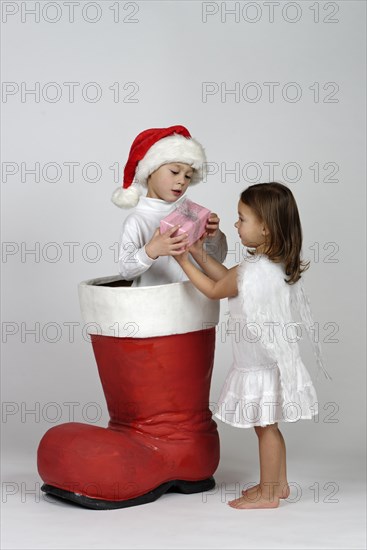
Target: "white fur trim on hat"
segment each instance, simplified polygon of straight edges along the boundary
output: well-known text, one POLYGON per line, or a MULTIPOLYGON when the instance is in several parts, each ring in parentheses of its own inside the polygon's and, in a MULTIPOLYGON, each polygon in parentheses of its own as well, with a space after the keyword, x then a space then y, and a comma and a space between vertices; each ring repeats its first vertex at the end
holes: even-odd
POLYGON ((117 188, 113 193, 111 199, 113 203, 117 206, 121 208, 130 208, 135 207, 138 203, 141 194, 136 186, 135 187, 133 183, 127 190, 121 187, 117 188))
POLYGON ((138 163, 135 175, 136 181, 145 186, 148 178, 154 171, 164 164, 176 162, 184 163, 193 167, 194 171, 191 183, 197 183, 203 179, 206 159, 205 152, 201 144, 191 138, 187 138, 178 134, 173 134, 158 141, 150 148, 142 160, 138 163))

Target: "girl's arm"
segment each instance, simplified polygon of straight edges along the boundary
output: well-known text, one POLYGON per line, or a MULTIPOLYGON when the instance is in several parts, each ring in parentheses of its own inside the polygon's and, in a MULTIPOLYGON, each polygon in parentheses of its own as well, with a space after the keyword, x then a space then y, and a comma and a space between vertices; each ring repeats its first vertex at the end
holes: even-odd
POLYGON ((211 214, 205 228, 206 230, 204 246, 204 250, 212 257, 219 262, 223 263, 227 255, 228 249, 227 240, 225 234, 219 229, 219 225, 220 219, 216 213, 211 213, 211 214))
POLYGON ((201 239, 200 239, 189 248, 189 251, 193 258, 206 274, 206 275, 214 281, 218 281, 226 276, 229 270, 218 261, 207 253, 204 247, 205 238, 207 237, 205 233, 201 239))
POLYGON ((195 287, 210 299, 219 299, 236 296, 238 292, 237 289, 237 266, 234 267, 228 270, 225 276, 219 280, 215 281, 210 278, 198 269, 189 261, 187 251, 180 256, 175 256, 175 258, 181 266, 184 271, 195 287))

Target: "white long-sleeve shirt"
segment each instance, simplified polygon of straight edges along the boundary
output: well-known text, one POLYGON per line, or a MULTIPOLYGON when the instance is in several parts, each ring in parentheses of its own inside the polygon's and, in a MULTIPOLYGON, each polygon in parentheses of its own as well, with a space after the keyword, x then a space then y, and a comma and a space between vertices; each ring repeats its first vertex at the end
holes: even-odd
MULTIPOLYGON (((141 197, 138 204, 125 220, 122 226, 119 255, 119 271, 124 280, 133 280, 132 286, 150 286, 185 281, 187 277, 180 266, 172 256, 161 256, 156 259, 149 258, 145 250, 145 246, 151 239, 155 231, 160 226, 160 220, 172 212, 176 207, 187 196, 185 195, 173 203, 169 203, 163 200, 145 197, 141 197)), ((207 253, 222 263, 225 259, 228 250, 226 236, 220 230, 216 237, 208 238, 204 245, 207 253)), ((193 263, 197 264, 190 258, 193 263)))

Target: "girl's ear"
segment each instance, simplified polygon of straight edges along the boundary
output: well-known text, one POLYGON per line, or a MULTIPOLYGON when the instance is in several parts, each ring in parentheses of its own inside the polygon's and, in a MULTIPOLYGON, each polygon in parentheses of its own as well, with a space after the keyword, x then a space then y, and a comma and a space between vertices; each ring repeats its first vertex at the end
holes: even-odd
POLYGON ((262 234, 267 237, 267 235, 268 237, 270 233, 266 225, 263 225, 262 230, 262 234))

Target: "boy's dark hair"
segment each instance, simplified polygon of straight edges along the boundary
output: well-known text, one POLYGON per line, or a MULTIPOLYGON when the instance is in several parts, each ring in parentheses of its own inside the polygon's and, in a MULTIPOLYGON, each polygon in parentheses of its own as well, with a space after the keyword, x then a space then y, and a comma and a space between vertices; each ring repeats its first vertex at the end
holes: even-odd
MULTIPOLYGON (((274 182, 252 185, 243 191, 240 197, 241 201, 251 208, 258 219, 266 225, 270 233, 268 246, 264 253, 273 261, 277 263, 284 262, 285 272, 288 277, 285 281, 289 284, 294 284, 301 278, 301 274, 309 267, 309 262, 303 262, 300 258, 302 243, 302 229, 297 205, 291 190, 283 184, 274 182)), ((251 255, 256 252, 248 251, 251 255)))

